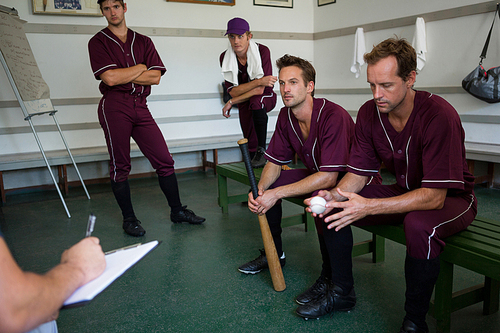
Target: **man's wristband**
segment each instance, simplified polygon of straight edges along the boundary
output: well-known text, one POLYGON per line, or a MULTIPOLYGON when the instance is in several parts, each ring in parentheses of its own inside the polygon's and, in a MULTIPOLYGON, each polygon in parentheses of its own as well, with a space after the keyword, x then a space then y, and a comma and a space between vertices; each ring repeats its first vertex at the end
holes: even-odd
POLYGON ((230 99, 229 102, 232 106, 233 103, 232 102, 232 99, 230 99))

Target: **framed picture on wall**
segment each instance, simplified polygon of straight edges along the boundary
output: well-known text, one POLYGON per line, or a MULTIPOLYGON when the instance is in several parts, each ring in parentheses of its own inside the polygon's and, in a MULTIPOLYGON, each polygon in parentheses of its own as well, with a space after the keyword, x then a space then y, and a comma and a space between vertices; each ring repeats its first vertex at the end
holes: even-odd
POLYGON ((33 0, 33 14, 48 14, 67 15, 90 16, 102 16, 99 5, 98 6, 97 1, 79 0, 33 0))
POLYGON ((335 0, 318 0, 318 6, 321 6, 334 3, 337 1, 335 0))
POLYGON ((235 4, 235 0, 165 0, 168 2, 176 2, 193 3, 204 4, 219 5, 223 5, 234 6, 235 4))
POLYGON ((293 8, 293 0, 254 0, 254 5, 268 6, 279 7, 293 8))

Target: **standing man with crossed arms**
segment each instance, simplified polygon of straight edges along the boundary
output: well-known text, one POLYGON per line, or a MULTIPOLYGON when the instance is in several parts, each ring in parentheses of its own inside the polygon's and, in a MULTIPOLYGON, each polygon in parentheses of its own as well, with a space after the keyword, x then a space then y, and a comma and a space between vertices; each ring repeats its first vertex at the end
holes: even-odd
POLYGON ((143 236, 145 232, 136 216, 132 206, 128 177, 131 169, 130 158, 130 138, 132 137, 155 169, 158 176, 160 187, 166 197, 171 210, 170 218, 173 223, 187 222, 191 224, 201 224, 206 220, 198 216, 181 204, 174 167, 174 161, 169 151, 163 136, 147 106, 146 97, 151 93, 151 85, 159 84, 160 78, 166 71, 151 39, 127 28, 124 16, 127 10, 126 4, 121 0, 98 0, 102 12, 108 23, 108 27, 100 31, 90 40, 88 45, 92 69, 97 80, 101 80, 99 88, 103 95, 98 110, 99 121, 104 132, 110 157, 110 175, 113 193, 121 209, 123 217, 123 228, 126 233, 133 236, 143 236))
MULTIPOLYGON (((288 54, 277 60, 281 96, 285 107, 281 109, 273 136, 265 156, 268 161, 263 170, 258 186, 259 196, 255 199, 250 191, 248 203, 249 209, 256 214, 266 214, 282 267, 285 263, 285 255, 282 248, 281 229, 282 208, 281 199, 288 197, 304 197, 321 189, 332 188, 345 172, 349 155, 351 138, 354 134, 354 123, 350 115, 341 107, 323 98, 314 98, 315 80, 315 68, 307 61, 288 54), (296 153, 307 169, 282 170, 282 166, 290 163, 296 153)), ((330 284, 332 277, 329 254, 326 250, 322 229, 322 219, 315 218, 323 264, 321 275, 311 288, 295 299, 300 304, 307 303, 330 284)), ((261 255, 256 259, 238 268, 242 273, 255 274, 268 267, 267 259, 262 250, 261 255)), ((346 307, 353 307, 356 300, 354 296, 346 302, 346 307)))
POLYGON ((318 193, 328 201, 325 216, 334 208, 333 214, 325 218, 324 231, 328 252, 343 254, 338 260, 330 263, 342 278, 333 282, 339 287, 338 291, 330 291, 317 301, 297 308, 297 313, 302 317, 315 318, 338 309, 337 305, 353 288, 352 259, 352 235, 350 225, 403 224, 405 230, 407 250, 405 262, 406 294, 405 308, 406 313, 400 333, 415 333, 428 332, 428 327, 425 320, 434 286, 440 270, 439 257, 445 246, 445 238, 465 229, 475 218, 477 211, 477 202, 473 192, 474 177, 469 173, 465 157, 464 133, 459 116, 453 107, 441 97, 425 92, 412 89, 416 79, 416 52, 406 40, 390 38, 380 43, 364 56, 367 65, 367 78, 373 94, 373 100, 368 101, 360 108, 356 122, 356 132, 349 160, 348 172, 333 190, 318 193), (378 171, 382 163, 396 178, 396 184, 365 186, 366 179, 378 171))
POLYGON ((270 52, 266 46, 253 42, 248 22, 241 18, 233 18, 228 22, 226 34, 231 46, 220 55, 220 62, 227 91, 232 98, 225 104, 222 111, 225 118, 230 117, 230 111, 233 105, 238 105, 240 123, 244 137, 248 139, 249 152, 252 159, 251 163, 254 168, 263 167, 266 162, 264 156, 266 145, 268 117, 267 112, 271 111, 276 104, 276 95, 272 89, 277 79, 272 73, 272 66, 270 52))

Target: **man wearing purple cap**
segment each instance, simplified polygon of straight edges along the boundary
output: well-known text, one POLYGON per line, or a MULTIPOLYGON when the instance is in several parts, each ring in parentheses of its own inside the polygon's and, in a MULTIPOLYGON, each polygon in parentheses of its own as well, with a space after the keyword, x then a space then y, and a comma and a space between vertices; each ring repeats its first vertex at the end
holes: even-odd
POLYGON ((148 109, 146 98, 151 93, 151 85, 159 84, 160 78, 166 71, 151 39, 127 28, 124 16, 127 10, 126 4, 121 0, 97 0, 102 13, 108 22, 108 26, 96 34, 88 43, 91 66, 96 79, 101 81, 99 88, 103 96, 99 104, 98 111, 99 122, 104 132, 110 158, 110 174, 112 189, 123 216, 123 228, 126 233, 133 236, 143 236, 145 232, 135 214, 132 206, 128 176, 131 169, 130 150, 130 137, 134 139, 144 155, 155 169, 158 176, 160 187, 165 195, 171 209, 170 218, 173 223, 187 222, 191 224, 201 224, 206 220, 198 216, 181 204, 174 168, 174 162, 161 132, 148 109))
POLYGON ((249 151, 253 157, 251 163, 254 168, 263 167, 266 162, 264 156, 266 145, 268 112, 272 110, 276 104, 276 95, 273 90, 273 86, 277 79, 272 73, 272 67, 270 51, 265 45, 258 44, 251 40, 252 36, 248 22, 241 18, 233 18, 228 22, 226 34, 231 46, 220 55, 220 62, 225 82, 225 86, 231 98, 224 106, 222 110, 224 118, 230 117, 230 111, 233 105, 238 105, 240 123, 243 134, 249 141, 249 151))

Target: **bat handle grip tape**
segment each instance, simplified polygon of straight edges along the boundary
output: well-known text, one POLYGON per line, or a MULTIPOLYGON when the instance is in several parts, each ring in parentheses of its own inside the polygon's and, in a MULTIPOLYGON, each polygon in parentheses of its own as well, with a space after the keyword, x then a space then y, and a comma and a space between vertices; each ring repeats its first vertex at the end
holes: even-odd
POLYGON ((250 184, 252 192, 254 198, 255 200, 258 196, 258 191, 257 184, 254 172, 252 167, 251 164, 250 156, 248 148, 248 140, 245 138, 238 141, 239 146, 241 151, 249 179, 250 184))

